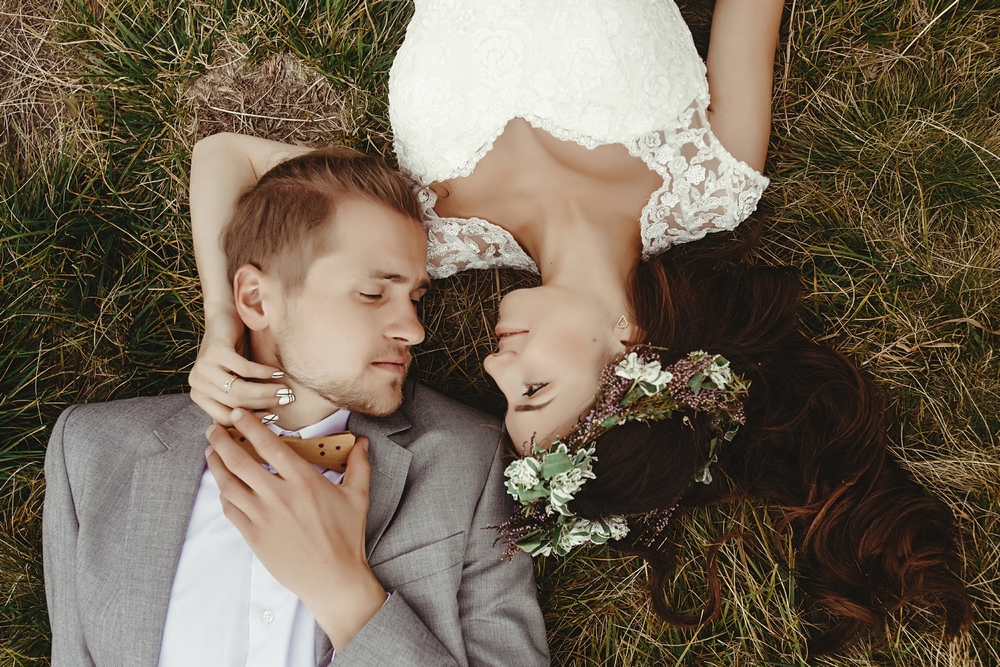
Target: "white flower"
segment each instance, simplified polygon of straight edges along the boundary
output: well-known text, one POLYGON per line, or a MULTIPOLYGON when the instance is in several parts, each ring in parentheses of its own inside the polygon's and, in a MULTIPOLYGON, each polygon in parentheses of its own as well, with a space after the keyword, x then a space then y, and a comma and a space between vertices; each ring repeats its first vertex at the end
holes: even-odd
POLYGON ((685 174, 685 180, 691 184, 694 185, 700 184, 705 178, 706 172, 703 166, 697 165, 693 165, 688 168, 685 174))
MULTIPOLYGON (((731 368, 728 360, 724 360, 724 363, 720 365, 715 360, 706 371, 709 378, 717 388, 721 389, 725 387, 732 378, 731 368)), ((717 361, 721 357, 716 357, 717 361)))
POLYGON ((554 476, 550 481, 550 504, 554 510, 565 516, 573 514, 568 510, 567 505, 574 498, 574 494, 580 489, 586 479, 592 479, 596 476, 588 469, 574 468, 554 476))
POLYGON ((639 382, 643 393, 650 396, 662 390, 673 378, 673 373, 661 370, 660 361, 644 362, 640 361, 636 353, 632 352, 618 364, 615 372, 617 376, 639 382))
POLYGON ((619 362, 615 372, 618 377, 635 380, 640 377, 644 368, 644 364, 638 360, 638 356, 634 351, 619 362))
POLYGON ((589 475, 585 475, 585 471, 579 468, 574 468, 553 477, 550 483, 550 488, 554 491, 558 491, 562 493, 573 494, 581 487, 585 478, 593 478, 593 474, 588 471, 589 475))
POLYGON ((697 473, 694 479, 696 483, 700 483, 708 485, 712 483, 713 479, 710 470, 710 464, 706 464, 706 466, 702 470, 697 473))
POLYGON ((549 543, 544 543, 528 553, 531 557, 544 556, 549 556, 552 552, 552 545, 549 543))
POLYGON ((587 543, 591 541, 591 531, 589 526, 590 522, 584 519, 580 519, 571 527, 562 531, 555 549, 559 555, 565 555, 573 548, 587 543))
POLYGON ((530 489, 537 485, 540 481, 537 473, 537 461, 533 467, 528 461, 534 461, 534 459, 527 458, 514 460, 507 468, 504 473, 515 487, 524 490, 530 489))
POLYGON ((610 532, 610 536, 612 539, 619 540, 627 536, 629 531, 629 527, 625 518, 620 516, 615 516, 608 521, 608 525, 610 532))
POLYGON ((578 517, 574 523, 565 526, 554 549, 557 555, 565 555, 574 547, 588 543, 599 544, 604 544, 610 539, 622 539, 628 534, 629 528, 624 517, 617 516, 604 521, 592 521, 578 517))

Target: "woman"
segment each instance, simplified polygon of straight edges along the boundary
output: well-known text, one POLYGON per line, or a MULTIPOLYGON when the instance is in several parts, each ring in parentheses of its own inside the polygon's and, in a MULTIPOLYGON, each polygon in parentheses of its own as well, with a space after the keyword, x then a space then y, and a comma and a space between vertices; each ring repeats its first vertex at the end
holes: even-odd
MULTIPOLYGON (((794 534, 803 589, 836 623, 813 647, 833 650, 906 602, 945 609, 950 635, 967 625, 970 613, 966 590, 949 569, 953 551, 950 510, 917 487, 888 454, 881 405, 871 385, 845 358, 803 339, 797 327, 798 277, 784 269, 728 269, 696 246, 659 254, 673 244, 697 240, 708 232, 732 229, 750 214, 768 181, 760 175, 768 143, 771 78, 782 1, 716 0, 706 72, 675 5, 651 0, 622 3, 419 3, 390 76, 390 109, 399 163, 420 184, 430 238, 429 273, 438 278, 466 268, 512 266, 540 272, 541 287, 508 293, 500 306, 499 347, 483 364, 508 399, 507 426, 516 448, 529 457, 508 471, 510 489, 538 520, 515 520, 505 529, 513 544, 532 552, 608 540, 649 560, 653 606, 665 619, 685 621, 667 610, 661 590, 673 566, 666 521, 682 507, 727 496, 711 479, 709 464, 716 460, 738 491, 770 499, 794 534), (655 418, 617 406, 603 413, 597 393, 620 400, 632 381, 617 376, 625 352, 636 352, 637 373, 662 379, 680 373, 688 351, 710 350, 698 359, 739 373, 751 387, 714 413, 687 393, 655 418), (545 489, 547 507, 537 506, 535 465, 543 465, 553 442, 551 464, 568 442, 578 471, 571 485, 545 489)), ((233 404, 261 410, 277 404, 280 385, 265 381, 281 370, 252 364, 233 351, 237 333, 217 239, 239 192, 279 160, 308 151, 248 137, 216 139, 210 158, 193 160, 192 213, 198 266, 205 290, 206 338, 191 377, 194 398, 220 422, 233 404), (228 382, 231 374, 264 382, 228 382)), ((666 381, 638 394, 643 402, 667 397, 666 381)), ((717 594, 703 618, 717 610, 717 594)))

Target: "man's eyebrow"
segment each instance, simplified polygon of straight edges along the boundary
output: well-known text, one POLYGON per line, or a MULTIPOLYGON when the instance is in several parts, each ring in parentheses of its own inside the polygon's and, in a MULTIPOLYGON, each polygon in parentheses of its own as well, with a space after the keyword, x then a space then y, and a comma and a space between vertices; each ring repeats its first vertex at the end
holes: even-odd
POLYGON ((543 404, 538 405, 528 404, 518 405, 514 407, 514 412, 527 412, 541 410, 548 406, 555 399, 550 399, 549 401, 543 404))
MULTIPOLYGON (((396 284, 406 284, 410 282, 410 279, 403 275, 386 271, 376 271, 371 274, 370 278, 377 280, 384 280, 396 284)), ((429 290, 430 284, 429 280, 425 278, 415 287, 419 289, 429 290)))

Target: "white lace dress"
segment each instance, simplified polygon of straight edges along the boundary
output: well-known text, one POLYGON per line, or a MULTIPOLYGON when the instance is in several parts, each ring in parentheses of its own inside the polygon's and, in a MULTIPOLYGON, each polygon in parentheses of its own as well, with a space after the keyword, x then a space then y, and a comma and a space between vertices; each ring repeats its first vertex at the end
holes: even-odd
POLYGON ((705 66, 694 46, 690 33, 673 0, 416 0, 415 12, 389 75, 389 105, 399 165, 420 184, 429 235, 429 274, 443 278, 463 269, 505 266, 537 271, 533 262, 507 231, 482 219, 440 218, 433 209, 436 198, 427 185, 470 174, 512 118, 519 117, 561 139, 573 141, 590 148, 605 144, 621 144, 663 178, 663 186, 652 193, 639 218, 645 259, 675 244, 696 240, 712 231, 731 230, 753 212, 769 180, 728 153, 711 132, 706 117, 709 96, 705 66))

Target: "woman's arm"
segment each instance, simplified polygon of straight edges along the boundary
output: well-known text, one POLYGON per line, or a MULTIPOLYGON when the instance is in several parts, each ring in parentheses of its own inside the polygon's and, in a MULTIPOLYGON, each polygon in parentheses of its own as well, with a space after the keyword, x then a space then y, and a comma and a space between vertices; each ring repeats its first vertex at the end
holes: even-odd
POLYGON ((708 77, 711 100, 708 117, 713 133, 733 156, 759 171, 763 170, 770 134, 771 98, 774 60, 784 0, 716 0, 713 18, 707 62, 708 77))
POLYGON ((197 360, 189 376, 192 399, 217 421, 226 424, 232 407, 242 407, 258 411, 278 406, 277 391, 285 387, 280 384, 234 381, 223 390, 232 374, 248 379, 271 380, 279 369, 250 362, 236 350, 245 329, 235 310, 232 288, 227 278, 226 260, 219 243, 222 231, 232 217, 236 202, 242 192, 254 185, 265 172, 282 161, 306 153, 311 149, 238 134, 222 133, 207 137, 196 143, 192 152, 190 203, 193 241, 198 272, 202 285, 205 311, 205 333, 197 360))
POLYGON ((311 149, 244 135, 229 133, 220 133, 205 138, 196 143, 192 152, 190 202, 192 230, 197 267, 202 285, 206 314, 230 310, 234 307, 232 289, 226 277, 226 262, 219 243, 222 230, 232 217, 237 199, 243 191, 255 184, 264 173, 284 160, 310 152, 311 149))

